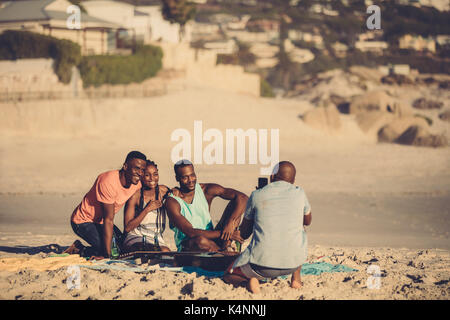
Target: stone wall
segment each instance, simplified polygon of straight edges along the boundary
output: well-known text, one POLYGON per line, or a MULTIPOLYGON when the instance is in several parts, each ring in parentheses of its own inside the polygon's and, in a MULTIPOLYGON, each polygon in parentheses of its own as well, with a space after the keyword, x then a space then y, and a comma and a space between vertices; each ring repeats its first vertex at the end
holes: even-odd
POLYGON ((72 78, 70 84, 64 84, 59 81, 57 76, 53 70, 53 59, 22 59, 14 61, 0 61, 0 102, 7 102, 37 100, 47 100, 81 98, 112 98, 135 97, 145 97, 165 94, 170 90, 177 90, 184 89, 171 80, 175 77, 162 72, 162 76, 150 78, 139 84, 135 83, 124 85, 103 85, 97 88, 92 87, 83 90, 82 83, 78 70, 74 67, 72 70, 72 78))
POLYGON ((48 59, 40 58, 38 59, 22 59, 14 61, 0 61, 0 101, 21 100, 64 98, 74 98, 81 89, 81 81, 74 82, 67 84, 60 83, 53 69, 53 59, 48 59))
POLYGON ((190 48, 189 44, 180 44, 158 43, 152 43, 162 48, 164 53, 163 60, 163 68, 184 71, 185 75, 186 86, 198 86, 200 87, 221 89, 237 93, 249 94, 255 96, 260 96, 260 79, 259 75, 245 72, 242 66, 216 64, 217 59, 217 55, 214 51, 190 48))
POLYGON ((217 56, 213 51, 193 49, 187 44, 152 43, 162 47, 164 53, 163 60, 163 68, 157 77, 149 79, 140 84, 116 85, 104 85, 99 88, 93 88, 83 89, 82 82, 77 69, 74 66, 71 83, 65 84, 58 81, 58 76, 53 72, 53 59, 22 59, 15 61, 0 61, 0 101, 4 102, 13 101, 41 100, 50 99, 143 97, 165 94, 169 91, 177 91, 190 86, 219 89, 232 92, 260 96, 260 79, 259 75, 245 72, 242 66, 216 64, 217 56))

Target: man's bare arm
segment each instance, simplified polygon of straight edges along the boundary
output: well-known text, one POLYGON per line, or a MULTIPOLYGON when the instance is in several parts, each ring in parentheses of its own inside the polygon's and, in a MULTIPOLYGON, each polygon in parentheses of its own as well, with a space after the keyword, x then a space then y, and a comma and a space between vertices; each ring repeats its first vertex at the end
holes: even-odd
POLYGON ((305 226, 309 226, 311 224, 312 220, 312 212, 307 213, 309 214, 304 215, 304 218, 303 223, 305 226))
POLYGON ((101 203, 102 204, 103 212, 103 232, 104 252, 104 256, 109 257, 111 256, 111 243, 113 234, 114 218, 114 206, 113 204, 109 204, 101 203))
POLYGON ((167 214, 169 218, 170 223, 180 230, 182 232, 189 238, 192 238, 200 235, 205 237, 209 239, 216 239, 220 237, 221 232, 219 231, 204 230, 198 229, 194 229, 191 223, 183 216, 182 216, 180 211, 181 209, 179 203, 173 198, 169 197, 166 201, 165 205, 167 214))
POLYGON ((253 227, 254 221, 252 220, 250 220, 244 217, 244 218, 239 228, 241 237, 244 239, 248 239, 252 233, 253 231, 253 227))
POLYGON ((217 184, 211 184, 201 184, 204 188, 205 197, 206 197, 209 203, 211 203, 212 199, 217 196, 223 199, 228 200, 234 203, 234 209, 227 224, 222 231, 221 239, 226 240, 231 239, 234 231, 237 227, 241 221, 242 214, 244 213, 248 199, 248 196, 241 192, 231 188, 225 188, 217 184))

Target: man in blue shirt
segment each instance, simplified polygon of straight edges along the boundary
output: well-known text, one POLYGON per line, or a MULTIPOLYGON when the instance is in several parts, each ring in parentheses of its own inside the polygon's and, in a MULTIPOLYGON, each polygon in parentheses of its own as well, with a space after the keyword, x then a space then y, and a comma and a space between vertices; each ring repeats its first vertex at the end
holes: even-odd
POLYGON ((236 286, 246 285, 250 292, 256 293, 260 291, 259 280, 266 278, 275 278, 282 275, 292 274, 291 281, 291 288, 298 288, 302 286, 300 274, 302 264, 306 262, 307 256, 307 239, 304 226, 310 225, 312 217, 310 205, 305 193, 301 187, 294 186, 296 171, 295 166, 287 161, 283 161, 276 165, 270 179, 270 184, 253 192, 248 200, 243 221, 240 227, 241 237, 246 240, 253 233, 252 239, 249 245, 227 270, 223 280, 236 286))

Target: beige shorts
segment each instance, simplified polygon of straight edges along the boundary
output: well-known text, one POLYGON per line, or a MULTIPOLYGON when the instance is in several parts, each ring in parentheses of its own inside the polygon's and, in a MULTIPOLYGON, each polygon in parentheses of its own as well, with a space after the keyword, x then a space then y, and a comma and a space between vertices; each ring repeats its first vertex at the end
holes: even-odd
POLYGON ((248 278, 246 279, 256 278, 259 280, 266 279, 260 275, 253 270, 250 265, 250 263, 248 263, 244 265, 233 269, 232 266, 234 264, 230 265, 230 266, 226 272, 230 274, 234 274, 243 277, 248 278))

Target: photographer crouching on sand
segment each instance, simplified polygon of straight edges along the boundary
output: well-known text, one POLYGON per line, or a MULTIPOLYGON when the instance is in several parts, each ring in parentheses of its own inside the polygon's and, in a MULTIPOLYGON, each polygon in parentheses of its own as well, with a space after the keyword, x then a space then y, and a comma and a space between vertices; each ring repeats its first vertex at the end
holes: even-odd
POLYGON ((290 287, 299 289, 302 285, 300 274, 302 264, 306 262, 307 256, 307 239, 304 227, 311 224, 312 217, 310 205, 305 193, 301 187, 294 186, 296 171, 295 166, 287 161, 283 161, 276 165, 270 178, 271 183, 253 192, 248 200, 243 221, 240 227, 240 234, 243 239, 248 239, 253 232, 253 237, 249 245, 228 268, 225 273, 223 280, 236 286, 246 286, 251 293, 260 293, 259 280, 292 274, 290 287))

